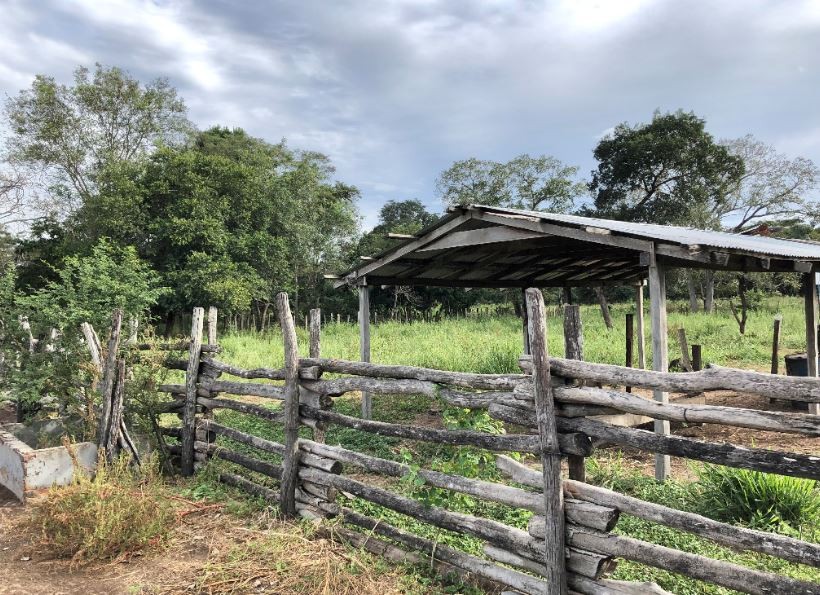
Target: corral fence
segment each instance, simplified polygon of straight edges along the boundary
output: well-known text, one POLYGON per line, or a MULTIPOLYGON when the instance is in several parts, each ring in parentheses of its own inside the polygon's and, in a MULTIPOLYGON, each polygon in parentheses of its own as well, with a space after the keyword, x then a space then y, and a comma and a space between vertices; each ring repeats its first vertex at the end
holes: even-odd
POLYGON ((569 456, 577 477, 579 464, 600 444, 627 446, 652 453, 803 478, 820 479, 820 457, 708 442, 613 425, 595 417, 616 412, 638 413, 665 423, 672 421, 701 422, 818 436, 820 416, 717 406, 667 404, 603 386, 626 386, 677 392, 696 392, 729 389, 780 399, 820 403, 820 381, 715 367, 692 373, 665 373, 551 357, 547 354, 544 303, 539 290, 526 290, 530 355, 521 359, 522 374, 489 375, 321 358, 320 353, 320 312, 311 313, 310 357, 300 358, 287 295, 278 295, 277 310, 285 347, 284 368, 247 370, 219 361, 215 338, 202 344, 203 310, 195 309, 188 360, 168 361, 170 368, 186 370, 186 383, 159 387, 176 398, 167 409, 181 415, 182 427, 163 429, 164 436, 179 440, 166 448, 178 457, 183 475, 210 458, 232 462, 251 474, 222 472, 219 480, 276 504, 285 516, 300 515, 309 518, 341 517, 331 529, 333 536, 392 560, 433 564, 444 574, 452 572, 519 593, 664 593, 656 584, 616 581, 608 578, 620 557, 746 593, 819 594, 819 585, 611 533, 623 513, 705 538, 732 549, 766 554, 791 562, 820 567, 820 546, 782 535, 743 528, 646 501, 561 476, 561 459, 569 456), (496 452, 496 468, 509 482, 487 481, 425 469, 324 443, 324 431, 332 424, 368 433, 439 444, 476 447, 496 452), (519 433, 497 435, 470 430, 451 430, 360 419, 333 411, 333 398, 356 391, 387 395, 417 395, 465 408, 486 410, 493 417, 524 429, 519 433), (428 485, 534 513, 526 531, 494 520, 426 504, 387 488, 378 476, 401 478, 411 474, 428 485), (483 557, 438 543, 350 509, 351 499, 361 499, 434 526, 483 540, 483 557), (285 439, 280 444, 215 422, 211 413, 224 408, 282 425, 285 439), (279 409, 261 406, 241 396, 282 401, 279 409), (527 466, 504 453, 534 456, 541 465, 527 466), (299 437, 300 425, 313 429, 313 440, 299 437))

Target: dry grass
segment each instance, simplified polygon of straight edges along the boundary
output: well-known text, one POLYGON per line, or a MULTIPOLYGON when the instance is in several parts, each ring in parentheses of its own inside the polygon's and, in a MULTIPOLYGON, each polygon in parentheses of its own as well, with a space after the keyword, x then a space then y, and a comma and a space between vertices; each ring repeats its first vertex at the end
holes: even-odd
POLYGON ((387 595, 420 590, 409 585, 403 569, 391 566, 363 552, 352 550, 340 544, 317 535, 313 526, 271 520, 264 529, 234 528, 229 539, 222 542, 224 548, 213 545, 207 562, 197 575, 193 592, 215 595, 249 593, 352 595, 387 595))
POLYGON ((85 564, 94 561, 122 558, 163 543, 179 517, 178 504, 170 495, 155 466, 146 465, 142 473, 134 473, 125 458, 111 465, 100 465, 93 479, 81 471, 76 473, 74 482, 68 486, 54 487, 31 502, 31 511, 22 528, 39 537, 42 546, 58 557, 69 557, 76 564, 85 564))

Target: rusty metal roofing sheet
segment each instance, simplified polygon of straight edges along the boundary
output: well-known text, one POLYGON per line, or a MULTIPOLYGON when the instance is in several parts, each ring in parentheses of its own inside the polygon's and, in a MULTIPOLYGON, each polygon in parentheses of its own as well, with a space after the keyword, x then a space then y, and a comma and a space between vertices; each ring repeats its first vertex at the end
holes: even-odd
POLYGON ((820 243, 787 240, 765 236, 756 236, 667 225, 629 222, 546 212, 521 210, 472 204, 469 208, 505 215, 522 216, 560 225, 569 225, 581 227, 593 227, 605 229, 615 233, 663 242, 685 245, 698 245, 759 254, 777 258, 820 260, 820 243))

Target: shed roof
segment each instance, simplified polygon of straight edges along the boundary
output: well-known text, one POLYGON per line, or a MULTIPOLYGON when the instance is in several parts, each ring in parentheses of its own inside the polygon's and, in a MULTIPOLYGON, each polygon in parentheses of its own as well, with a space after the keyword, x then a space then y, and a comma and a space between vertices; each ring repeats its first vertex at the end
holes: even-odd
POLYGON ((809 272, 820 263, 820 244, 816 243, 655 224, 627 222, 554 213, 520 210, 478 205, 455 208, 434 224, 423 230, 414 238, 402 242, 343 274, 337 286, 345 284, 417 285, 481 287, 567 286, 634 283, 644 278, 653 257, 668 266, 733 271, 788 271, 809 272))

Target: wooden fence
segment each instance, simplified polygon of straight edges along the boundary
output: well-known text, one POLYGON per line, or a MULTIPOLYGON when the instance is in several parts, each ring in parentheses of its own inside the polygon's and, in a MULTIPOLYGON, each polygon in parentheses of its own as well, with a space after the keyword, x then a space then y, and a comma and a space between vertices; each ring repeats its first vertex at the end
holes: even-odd
POLYGON ((561 476, 561 457, 589 457, 595 444, 611 444, 717 464, 820 480, 820 457, 714 443, 609 424, 592 417, 617 412, 638 413, 659 420, 711 423, 816 436, 820 433, 820 416, 705 405, 676 405, 647 400, 635 394, 596 386, 627 386, 679 392, 731 389, 778 399, 820 402, 820 380, 787 377, 714 367, 694 373, 663 373, 548 356, 543 299, 537 290, 526 291, 531 355, 521 359, 522 374, 490 375, 321 358, 318 310, 311 325, 310 358, 298 358, 295 329, 285 294, 278 296, 277 307, 285 344, 284 368, 245 370, 217 360, 215 339, 202 345, 202 312, 195 313, 188 360, 170 361, 169 367, 186 370, 186 383, 160 387, 176 397, 167 410, 181 413, 183 425, 163 432, 180 440, 167 448, 179 456, 183 474, 192 474, 196 463, 219 458, 274 481, 267 484, 236 473, 222 472, 219 480, 275 503, 286 516, 297 514, 310 518, 340 517, 343 522, 332 527, 333 536, 393 560, 432 563, 441 571, 491 582, 520 593, 664 593, 657 585, 609 580, 618 558, 640 562, 735 590, 754 594, 819 594, 820 586, 612 533, 622 513, 684 531, 736 550, 761 553, 820 568, 820 546, 777 534, 738 527, 649 502, 561 476), (496 468, 510 483, 492 482, 410 466, 323 442, 324 430, 332 424, 365 432, 409 440, 476 447, 496 452, 496 468), (498 435, 469 430, 449 430, 360 419, 333 411, 333 398, 356 391, 387 395, 410 394, 465 408, 480 409, 525 431, 498 435), (412 473, 428 485, 533 512, 527 531, 484 518, 425 504, 366 479, 373 476, 404 477, 412 473), (352 498, 363 499, 431 525, 483 540, 483 556, 477 556, 418 536, 344 506, 352 498), (264 439, 215 422, 210 413, 221 407, 283 425, 283 444, 264 439), (279 464, 215 443, 220 436, 259 452, 280 456, 279 464), (282 401, 281 408, 271 409, 230 396, 251 396, 282 401), (503 454, 513 452, 535 455, 539 464, 528 467, 503 454), (298 438, 299 425, 313 428, 314 440, 298 438), (225 380, 226 375, 248 380, 284 381, 279 384, 225 380))

